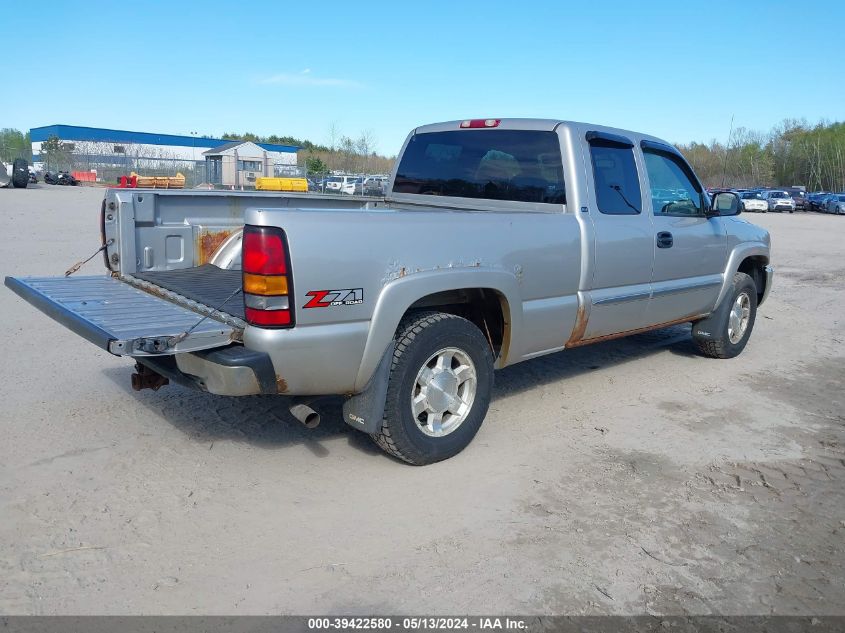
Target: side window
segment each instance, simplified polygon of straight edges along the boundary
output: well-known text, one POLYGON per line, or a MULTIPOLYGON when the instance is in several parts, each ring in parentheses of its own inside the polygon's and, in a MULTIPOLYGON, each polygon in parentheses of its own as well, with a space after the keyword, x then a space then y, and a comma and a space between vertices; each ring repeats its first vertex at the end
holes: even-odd
POLYGON ((590 147, 598 208, 601 213, 616 215, 632 215, 641 213, 641 191, 632 147, 618 144, 602 139, 590 140, 590 147))
POLYGON ((698 216, 703 215, 704 211, 702 207, 702 192, 689 175, 686 167, 675 157, 670 154, 644 149, 643 154, 650 185, 653 210, 656 215, 681 216, 698 216))

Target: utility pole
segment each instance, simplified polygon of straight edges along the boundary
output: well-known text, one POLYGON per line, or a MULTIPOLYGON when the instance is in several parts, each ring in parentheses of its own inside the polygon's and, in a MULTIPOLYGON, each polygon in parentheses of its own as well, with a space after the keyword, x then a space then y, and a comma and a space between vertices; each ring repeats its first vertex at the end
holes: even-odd
POLYGON ((195 173, 197 169, 196 148, 196 138, 199 132, 195 131, 188 132, 192 139, 192 163, 190 173, 193 181, 195 179, 195 173))

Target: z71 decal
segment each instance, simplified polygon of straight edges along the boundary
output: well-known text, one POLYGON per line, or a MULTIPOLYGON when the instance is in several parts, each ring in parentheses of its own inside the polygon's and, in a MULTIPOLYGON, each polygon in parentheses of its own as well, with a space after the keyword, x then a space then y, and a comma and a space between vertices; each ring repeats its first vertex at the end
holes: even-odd
POLYGON ((363 303, 363 288, 356 288, 354 289, 318 290, 306 292, 306 296, 312 297, 302 308, 324 308, 338 306, 358 305, 363 303))

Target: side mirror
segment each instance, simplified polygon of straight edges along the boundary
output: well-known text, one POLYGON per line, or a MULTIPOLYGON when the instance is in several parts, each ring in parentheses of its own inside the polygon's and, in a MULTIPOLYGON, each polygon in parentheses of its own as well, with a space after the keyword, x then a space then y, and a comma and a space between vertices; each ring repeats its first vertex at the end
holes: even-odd
POLYGON ((739 196, 733 192, 720 192, 713 197, 710 209, 707 214, 707 217, 728 216, 733 216, 738 215, 741 211, 741 204, 739 196))

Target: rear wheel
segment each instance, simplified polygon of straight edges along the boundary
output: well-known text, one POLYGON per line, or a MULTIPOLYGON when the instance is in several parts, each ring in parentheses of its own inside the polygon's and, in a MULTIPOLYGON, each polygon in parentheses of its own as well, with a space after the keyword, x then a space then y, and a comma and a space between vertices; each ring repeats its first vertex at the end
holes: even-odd
POLYGON ((425 465, 446 459, 457 454, 469 444, 482 424, 489 405, 493 383, 493 357, 487 341, 477 327, 465 319, 448 313, 427 311, 412 314, 405 318, 397 330, 396 343, 389 379, 385 410, 380 431, 373 436, 378 445, 388 453, 413 465, 425 465))

